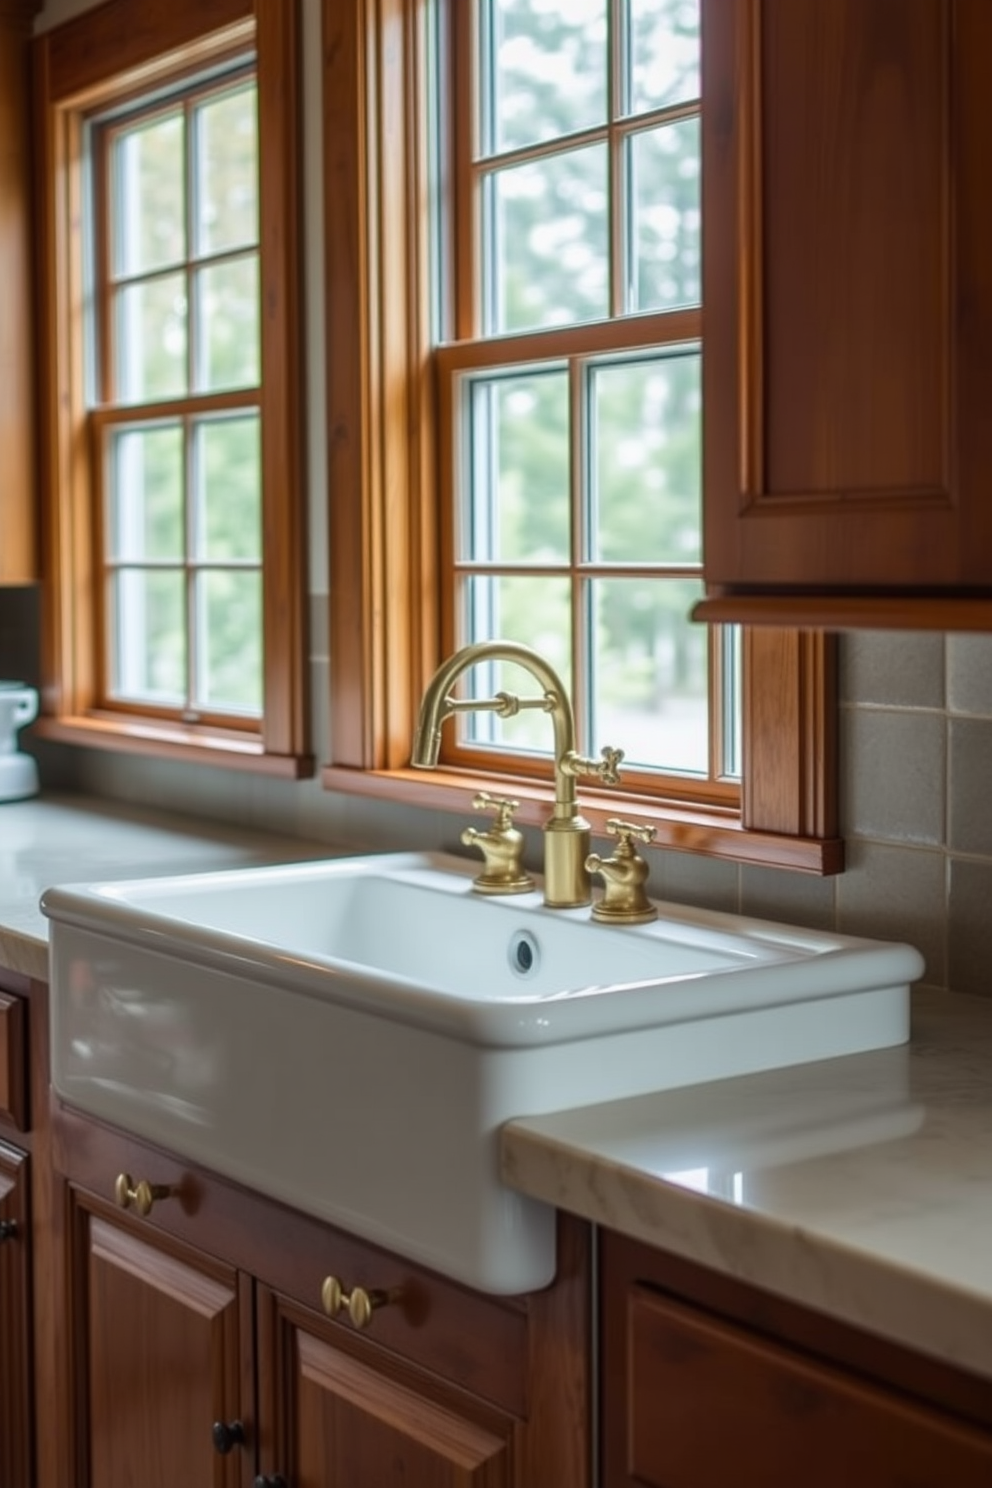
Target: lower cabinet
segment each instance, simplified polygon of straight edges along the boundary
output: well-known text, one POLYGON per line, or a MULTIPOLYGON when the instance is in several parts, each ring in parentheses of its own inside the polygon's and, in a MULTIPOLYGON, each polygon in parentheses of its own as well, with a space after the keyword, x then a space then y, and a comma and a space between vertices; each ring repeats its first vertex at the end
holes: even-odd
POLYGON ((840 1488, 987 1488, 992 1482, 992 1407, 985 1384, 848 1328, 612 1234, 602 1239, 603 1435, 603 1488, 840 1488))
POLYGON ((399 1488, 590 1488, 589 1348, 591 1296, 588 1229, 563 1220, 559 1278, 544 1294, 514 1300, 482 1296, 392 1255, 70 1114, 59 1119, 69 1265, 66 1282, 71 1376, 66 1424, 78 1488, 399 1488))
POLYGON ((30 1240, 27 1154, 0 1141, 0 1488, 28 1488, 33 1481, 32 1450, 32 1389, 30 1240))

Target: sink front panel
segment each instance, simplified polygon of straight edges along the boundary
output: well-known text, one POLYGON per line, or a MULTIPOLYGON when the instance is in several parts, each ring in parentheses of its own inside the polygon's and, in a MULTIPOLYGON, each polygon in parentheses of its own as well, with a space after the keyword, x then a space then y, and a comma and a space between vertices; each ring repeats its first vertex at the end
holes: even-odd
POLYGON ((343 1000, 305 995, 264 980, 249 963, 242 974, 188 963, 181 957, 54 920, 51 938, 53 1084, 63 1100, 168 1150, 482 1290, 513 1294, 540 1288, 554 1276, 554 1215, 549 1208, 506 1189, 498 1179, 497 1130, 510 1119, 900 1042, 908 1036, 908 989, 890 987, 778 1005, 566 1042, 494 1048, 384 1016, 374 1003, 363 1009, 359 989, 343 1000))

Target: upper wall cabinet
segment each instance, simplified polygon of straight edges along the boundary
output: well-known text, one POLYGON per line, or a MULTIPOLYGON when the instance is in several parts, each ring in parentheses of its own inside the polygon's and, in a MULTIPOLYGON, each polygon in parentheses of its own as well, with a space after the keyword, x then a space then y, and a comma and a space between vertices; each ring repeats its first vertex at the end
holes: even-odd
POLYGON ((29 84, 29 45, 34 15, 41 9, 41 0, 0 0, 0 583, 23 583, 37 578, 33 326, 32 321, 31 226, 32 222, 29 84))
POLYGON ((992 15, 991 0, 703 0, 705 544, 706 617, 819 624, 992 628, 992 15))

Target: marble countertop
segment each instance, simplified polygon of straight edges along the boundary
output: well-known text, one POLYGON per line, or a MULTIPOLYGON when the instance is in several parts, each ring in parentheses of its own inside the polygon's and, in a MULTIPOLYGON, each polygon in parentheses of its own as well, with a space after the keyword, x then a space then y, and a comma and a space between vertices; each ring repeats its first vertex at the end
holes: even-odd
POLYGON ((324 844, 219 824, 85 797, 46 795, 32 800, 0 803, 0 966, 41 980, 48 977, 48 922, 38 906, 41 893, 52 884, 107 881, 333 856, 336 849, 324 844))
POLYGON ((502 1176, 510 1186, 541 1200, 992 1379, 992 1001, 947 993, 914 993, 911 1042, 905 1046, 513 1122, 502 1133, 502 1176))

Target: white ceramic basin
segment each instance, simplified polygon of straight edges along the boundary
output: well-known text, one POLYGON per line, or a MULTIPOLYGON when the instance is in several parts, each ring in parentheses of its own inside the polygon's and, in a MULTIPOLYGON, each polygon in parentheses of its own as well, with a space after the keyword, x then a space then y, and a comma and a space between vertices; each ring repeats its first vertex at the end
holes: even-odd
POLYGON ((517 1293, 546 1285, 554 1270, 553 1213, 499 1184, 497 1130, 508 1119, 898 1043, 908 1038, 908 984, 923 972, 914 949, 670 905, 653 924, 615 929, 590 922, 588 910, 547 911, 538 892, 506 898, 482 897, 470 890, 477 865, 435 854, 393 854, 46 891, 41 904, 51 921, 52 1075, 63 1100, 197 1162, 486 1291, 517 1293))

